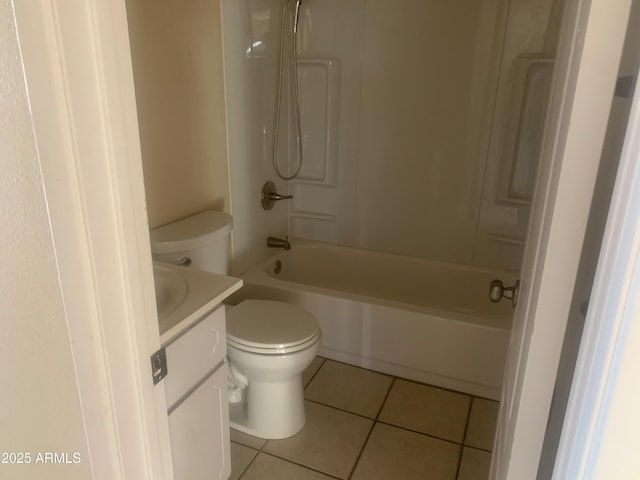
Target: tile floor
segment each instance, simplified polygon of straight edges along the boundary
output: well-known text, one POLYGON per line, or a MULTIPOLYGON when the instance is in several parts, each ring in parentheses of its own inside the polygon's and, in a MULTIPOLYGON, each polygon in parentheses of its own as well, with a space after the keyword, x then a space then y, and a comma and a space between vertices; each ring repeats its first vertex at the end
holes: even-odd
POLYGON ((487 479, 498 406, 496 402, 405 380, 317 357, 304 375, 307 423, 302 431, 293 437, 282 440, 264 440, 235 431, 231 432, 232 480, 321 480, 325 479, 382 480, 423 479, 480 480, 487 479))

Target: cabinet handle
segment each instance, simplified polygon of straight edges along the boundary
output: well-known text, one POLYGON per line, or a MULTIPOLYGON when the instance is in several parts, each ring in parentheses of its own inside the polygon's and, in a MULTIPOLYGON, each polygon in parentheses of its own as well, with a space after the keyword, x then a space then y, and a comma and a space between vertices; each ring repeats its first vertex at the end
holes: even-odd
POLYGON ((218 345, 220 342, 220 338, 219 331, 213 328, 211 328, 212 333, 215 335, 215 342, 212 351, 212 355, 215 355, 218 345))

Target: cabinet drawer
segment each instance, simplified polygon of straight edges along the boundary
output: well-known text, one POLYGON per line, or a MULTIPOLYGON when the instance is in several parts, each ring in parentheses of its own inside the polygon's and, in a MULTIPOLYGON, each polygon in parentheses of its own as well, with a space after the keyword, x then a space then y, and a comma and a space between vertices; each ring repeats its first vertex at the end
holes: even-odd
POLYGON ((165 380, 165 387, 167 406, 169 410, 173 405, 208 373, 226 357, 226 343, 225 312, 223 307, 219 307, 171 343, 166 346, 167 366, 167 376, 165 380))

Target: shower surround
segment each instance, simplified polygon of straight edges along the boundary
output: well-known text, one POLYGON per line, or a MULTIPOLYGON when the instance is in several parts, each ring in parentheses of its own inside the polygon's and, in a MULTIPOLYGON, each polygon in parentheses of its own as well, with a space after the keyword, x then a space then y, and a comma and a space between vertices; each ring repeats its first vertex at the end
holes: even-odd
MULTIPOLYGON (((222 0, 232 208, 235 220, 234 235, 235 270, 240 273, 268 254, 263 244, 268 235, 286 235, 429 259, 513 269, 519 268, 529 209, 527 198, 510 198, 497 194, 502 178, 534 177, 536 164, 529 159, 519 160, 518 171, 508 169, 517 161, 504 160, 510 125, 519 123, 513 97, 518 95, 517 64, 552 59, 560 8, 550 0, 465 0, 456 3, 437 0, 304 0, 301 7, 299 32, 300 78, 305 163, 299 178, 287 183, 277 179, 271 165, 272 127, 282 2, 278 0, 222 0), (256 199, 265 180, 274 180, 279 190, 294 194, 294 200, 265 214, 256 199)), ((292 136, 280 153, 280 164, 297 163, 292 136)), ((282 119, 285 131, 290 112, 284 108, 282 119)))

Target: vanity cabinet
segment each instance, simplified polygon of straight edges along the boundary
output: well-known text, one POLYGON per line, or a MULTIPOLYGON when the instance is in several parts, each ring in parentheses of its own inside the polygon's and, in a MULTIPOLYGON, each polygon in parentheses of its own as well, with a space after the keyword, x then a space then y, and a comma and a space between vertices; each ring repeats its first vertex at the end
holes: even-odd
POLYGON ((168 369, 165 386, 169 420, 169 429, 174 476, 176 480, 227 479, 230 474, 230 450, 228 410, 225 315, 224 308, 220 306, 165 345, 168 369))

